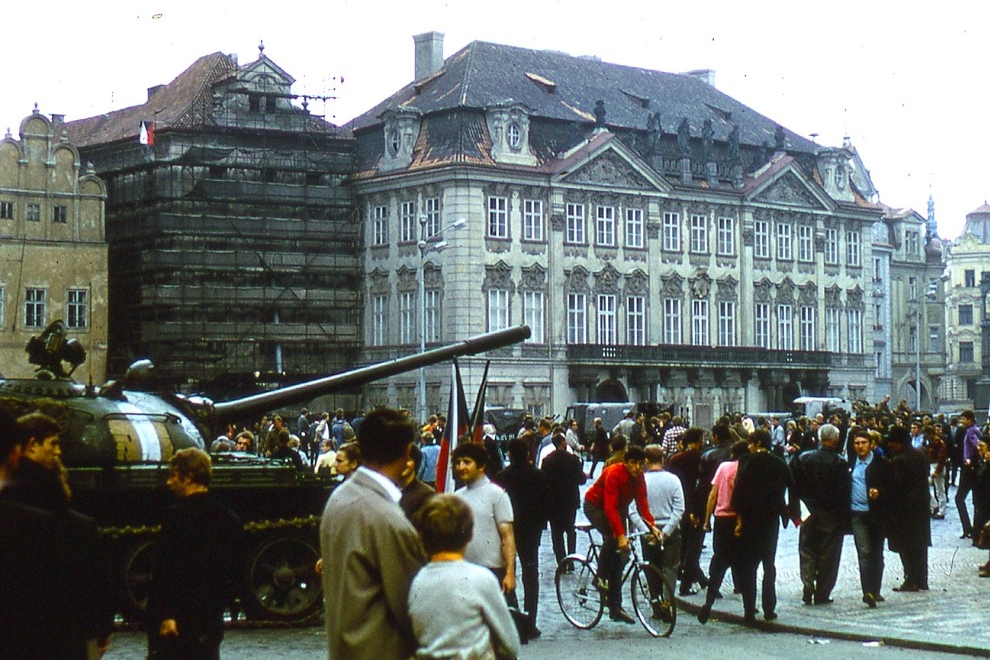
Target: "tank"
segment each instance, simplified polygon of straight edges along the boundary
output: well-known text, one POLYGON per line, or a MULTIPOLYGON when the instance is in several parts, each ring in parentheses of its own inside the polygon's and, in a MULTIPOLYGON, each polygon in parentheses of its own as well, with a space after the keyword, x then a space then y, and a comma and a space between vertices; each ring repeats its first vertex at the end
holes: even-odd
MULTIPOLYGON (((16 416, 38 409, 62 424, 62 460, 68 470, 74 508, 96 519, 113 565, 114 593, 118 614, 128 621, 141 621, 147 598, 153 545, 164 510, 174 502, 164 485, 168 475, 168 461, 176 451, 189 447, 205 448, 233 420, 259 417, 263 413, 430 365, 515 344, 529 337, 529 327, 521 326, 478 336, 421 353, 234 400, 217 402, 201 397, 155 392, 154 366, 146 359, 133 364, 123 379, 98 386, 80 384, 71 375, 85 359, 85 351, 77 340, 67 338, 64 323, 59 319, 27 343, 28 362, 37 366, 34 379, 0 379, 0 405, 16 416)), ((252 620, 300 622, 316 616, 322 608, 321 584, 314 567, 319 555, 318 524, 327 497, 338 482, 271 460, 243 453, 215 454, 211 492, 243 518, 250 543, 240 603, 243 615, 252 620)))

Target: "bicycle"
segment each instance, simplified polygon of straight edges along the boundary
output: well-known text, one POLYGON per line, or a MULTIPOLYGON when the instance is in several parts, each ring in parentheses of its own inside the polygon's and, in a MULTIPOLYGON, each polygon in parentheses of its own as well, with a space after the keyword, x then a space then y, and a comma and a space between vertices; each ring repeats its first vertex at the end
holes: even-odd
MULTIPOLYGON (((597 569, 601 544, 596 542, 592 533, 593 527, 590 523, 577 523, 574 529, 588 534, 589 550, 587 556, 577 553, 566 556, 558 564, 555 576, 555 585, 558 603, 564 616, 571 624, 580 629, 591 629, 601 621, 605 606, 606 595, 600 586, 597 569)), ((637 618, 650 635, 657 637, 667 637, 672 633, 676 622, 676 603, 674 599, 665 600, 663 596, 665 592, 673 594, 674 584, 665 578, 661 569, 648 562, 640 560, 634 539, 649 536, 649 532, 640 532, 629 535, 630 558, 622 573, 621 582, 623 586, 631 580, 632 605, 637 618)))

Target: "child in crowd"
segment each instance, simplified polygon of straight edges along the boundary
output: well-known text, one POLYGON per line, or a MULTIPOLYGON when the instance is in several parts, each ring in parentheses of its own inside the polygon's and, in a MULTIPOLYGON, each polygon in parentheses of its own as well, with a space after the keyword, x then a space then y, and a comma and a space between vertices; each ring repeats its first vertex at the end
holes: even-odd
POLYGON ((419 648, 415 658, 419 660, 449 659, 466 660, 510 660, 518 655, 520 642, 516 628, 501 591, 499 583, 490 570, 464 561, 464 553, 473 533, 473 517, 470 507, 456 495, 442 494, 432 497, 417 514, 416 524, 431 561, 414 577, 409 594, 409 613, 419 648))

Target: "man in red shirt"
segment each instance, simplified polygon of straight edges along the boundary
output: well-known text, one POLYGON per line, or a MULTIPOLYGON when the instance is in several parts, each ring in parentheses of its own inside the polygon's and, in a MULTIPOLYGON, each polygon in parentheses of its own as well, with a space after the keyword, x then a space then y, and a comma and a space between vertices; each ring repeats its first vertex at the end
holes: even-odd
POLYGON ((608 591, 608 605, 611 620, 632 624, 636 621, 622 608, 621 573, 630 551, 626 531, 626 520, 630 503, 635 500, 638 512, 657 539, 660 535, 649 509, 644 476, 645 456, 643 449, 636 446, 630 446, 625 455, 623 462, 606 467, 595 482, 586 492, 583 509, 590 523, 602 534, 603 540, 601 551, 599 571, 599 588, 608 591))

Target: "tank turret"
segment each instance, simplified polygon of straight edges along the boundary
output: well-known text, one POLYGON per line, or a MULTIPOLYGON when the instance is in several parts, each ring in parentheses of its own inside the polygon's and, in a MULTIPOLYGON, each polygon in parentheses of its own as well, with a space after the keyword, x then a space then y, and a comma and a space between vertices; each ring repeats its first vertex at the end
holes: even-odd
MULTIPOLYGON (((62 460, 68 469, 74 507, 96 519, 114 566, 118 612, 130 620, 141 619, 158 522, 172 498, 164 487, 168 460, 177 450, 188 447, 205 448, 228 421, 258 417, 263 413, 462 356, 473 355, 515 344, 529 338, 530 328, 522 326, 486 334, 421 353, 234 400, 217 402, 200 397, 155 392, 154 367, 147 359, 134 363, 122 380, 111 381, 99 387, 75 382, 70 375, 86 358, 81 343, 67 338, 63 321, 53 321, 40 336, 31 339, 27 347, 30 362, 37 366, 35 379, 0 379, 0 405, 16 417, 38 409, 61 424, 62 460)), ((313 568, 319 555, 317 532, 320 513, 335 482, 284 464, 247 454, 217 454, 211 491, 242 517, 251 543, 241 600, 243 611, 250 619, 298 621, 316 615, 322 606, 321 583, 313 568)))

